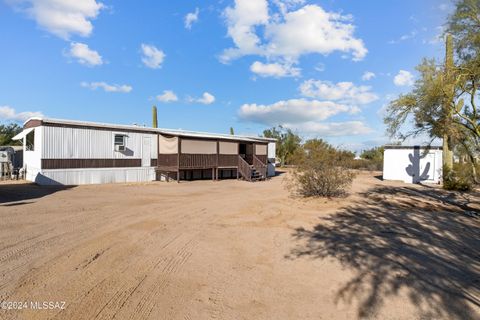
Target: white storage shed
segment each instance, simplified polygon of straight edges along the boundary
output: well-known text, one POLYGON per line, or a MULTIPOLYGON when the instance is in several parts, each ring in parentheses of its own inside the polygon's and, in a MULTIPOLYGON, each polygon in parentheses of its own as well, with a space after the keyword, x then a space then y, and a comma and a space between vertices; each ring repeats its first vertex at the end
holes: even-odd
POLYGON ((442 175, 442 147, 436 146, 400 146, 394 145, 392 146, 385 146, 384 154, 383 175, 383 180, 398 180, 407 183, 418 183, 422 182, 433 183, 440 183, 442 175))

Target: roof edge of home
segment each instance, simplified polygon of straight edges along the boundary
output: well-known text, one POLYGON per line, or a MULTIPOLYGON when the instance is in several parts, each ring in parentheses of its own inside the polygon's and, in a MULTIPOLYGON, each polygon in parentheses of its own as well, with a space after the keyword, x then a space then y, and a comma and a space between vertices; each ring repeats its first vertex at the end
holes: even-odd
POLYGON ((142 126, 132 125, 116 124, 97 122, 74 120, 37 117, 31 117, 23 123, 24 127, 29 121, 38 120, 44 123, 58 124, 73 125, 91 127, 99 127, 113 129, 134 130, 138 130, 184 136, 212 138, 222 138, 232 140, 249 140, 274 142, 277 139, 251 136, 233 135, 196 131, 182 130, 178 129, 156 128, 142 126))

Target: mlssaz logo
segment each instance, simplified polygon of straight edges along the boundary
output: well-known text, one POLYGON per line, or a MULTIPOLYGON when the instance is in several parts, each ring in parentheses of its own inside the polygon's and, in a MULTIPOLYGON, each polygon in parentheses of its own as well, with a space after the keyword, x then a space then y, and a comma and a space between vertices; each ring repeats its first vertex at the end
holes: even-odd
POLYGON ((39 310, 53 310, 55 309, 60 310, 64 310, 65 308, 65 301, 55 301, 57 302, 51 301, 45 301, 41 302, 37 301, 31 301, 30 304, 30 309, 39 310))

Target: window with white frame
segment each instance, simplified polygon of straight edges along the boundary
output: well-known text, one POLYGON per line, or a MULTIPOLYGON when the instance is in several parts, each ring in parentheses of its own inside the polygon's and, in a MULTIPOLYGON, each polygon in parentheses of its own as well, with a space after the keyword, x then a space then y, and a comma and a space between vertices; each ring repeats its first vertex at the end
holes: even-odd
POLYGON ((126 147, 126 135, 124 134, 114 134, 114 150, 117 151, 125 151, 126 147))

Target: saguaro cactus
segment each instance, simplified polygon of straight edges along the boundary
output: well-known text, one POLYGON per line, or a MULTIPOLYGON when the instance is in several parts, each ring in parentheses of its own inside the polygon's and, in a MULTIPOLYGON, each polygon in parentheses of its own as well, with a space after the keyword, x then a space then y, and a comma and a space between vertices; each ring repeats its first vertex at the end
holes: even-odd
POLYGON ((158 126, 157 112, 157 108, 158 107, 154 106, 152 108, 152 126, 153 128, 157 128, 158 126))
MULTIPOLYGON (((447 94, 443 105, 445 116, 445 126, 450 126, 451 124, 450 118, 451 119, 453 115, 452 108, 454 105, 454 80, 454 70, 453 47, 453 40, 451 34, 447 34, 446 39, 445 73, 445 77, 446 81, 445 90, 447 94)), ((443 141, 443 165, 452 170, 453 164, 453 153, 451 149, 451 140, 448 134, 448 128, 444 128, 443 141)))

